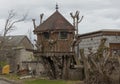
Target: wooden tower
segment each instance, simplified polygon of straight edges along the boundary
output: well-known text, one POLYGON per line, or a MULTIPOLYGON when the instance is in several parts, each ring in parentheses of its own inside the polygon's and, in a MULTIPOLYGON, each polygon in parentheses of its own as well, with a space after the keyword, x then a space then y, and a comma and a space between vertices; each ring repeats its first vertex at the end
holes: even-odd
MULTIPOLYGON (((35 20, 33 20, 34 28, 35 26, 34 32, 37 36, 37 42, 36 42, 38 47, 37 47, 38 49, 37 50, 38 56, 43 58, 44 62, 47 62, 44 64, 48 64, 48 66, 44 67, 52 70, 51 71, 53 72, 48 71, 48 73, 51 73, 51 76, 55 79, 59 78, 66 79, 68 78, 70 63, 70 57, 71 59, 74 54, 74 51, 72 49, 72 45, 74 38, 75 30, 74 26, 67 21, 60 13, 58 10, 58 5, 56 5, 56 11, 47 19, 43 22, 41 21, 39 26, 36 27, 35 22, 35 20)), ((43 15, 42 13, 41 17, 41 19, 43 15)))

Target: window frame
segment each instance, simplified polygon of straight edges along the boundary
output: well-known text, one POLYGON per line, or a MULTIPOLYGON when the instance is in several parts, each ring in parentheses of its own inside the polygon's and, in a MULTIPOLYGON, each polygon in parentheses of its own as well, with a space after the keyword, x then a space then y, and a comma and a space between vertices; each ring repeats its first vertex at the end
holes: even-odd
POLYGON ((59 39, 62 40, 67 40, 68 38, 68 32, 66 31, 60 31, 59 34, 59 39), (66 36, 63 35, 64 33, 65 35, 66 36))
POLYGON ((43 37, 46 39, 50 39, 50 32, 43 32, 43 37))

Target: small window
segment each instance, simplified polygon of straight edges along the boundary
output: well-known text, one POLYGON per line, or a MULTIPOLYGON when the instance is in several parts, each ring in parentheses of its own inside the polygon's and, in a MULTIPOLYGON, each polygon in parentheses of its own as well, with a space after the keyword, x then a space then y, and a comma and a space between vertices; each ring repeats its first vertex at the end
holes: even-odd
POLYGON ((50 35, 50 33, 48 32, 44 32, 43 34, 45 39, 49 39, 50 35))
POLYGON ((67 39, 67 32, 65 31, 63 31, 59 33, 59 38, 62 39, 67 39))

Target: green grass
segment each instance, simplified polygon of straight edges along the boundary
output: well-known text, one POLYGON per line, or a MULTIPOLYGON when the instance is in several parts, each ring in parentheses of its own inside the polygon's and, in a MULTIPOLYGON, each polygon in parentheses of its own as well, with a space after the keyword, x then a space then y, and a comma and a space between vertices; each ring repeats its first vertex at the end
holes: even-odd
POLYGON ((62 80, 44 80, 40 79, 36 79, 34 80, 27 80, 26 79, 25 84, 68 84, 64 81, 62 80))
POLYGON ((73 81, 59 80, 52 80, 44 79, 40 79, 36 78, 38 79, 33 78, 20 80, 18 75, 14 74, 10 74, 6 75, 0 75, 0 77, 4 77, 8 79, 18 81, 19 82, 23 82, 19 84, 85 84, 83 82, 78 80, 79 81, 73 81))
POLYGON ((85 84, 83 82, 79 81, 71 81, 57 80, 47 80, 39 79, 35 79, 33 80, 28 80, 24 81, 24 84, 85 84))

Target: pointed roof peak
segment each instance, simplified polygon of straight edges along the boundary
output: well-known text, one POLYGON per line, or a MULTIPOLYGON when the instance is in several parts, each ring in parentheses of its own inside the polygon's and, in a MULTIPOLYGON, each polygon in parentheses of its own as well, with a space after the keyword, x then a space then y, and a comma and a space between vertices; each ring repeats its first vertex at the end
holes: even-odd
POLYGON ((55 7, 56 11, 59 9, 57 2, 56 5, 56 9, 55 7))
POLYGON ((43 23, 38 26, 37 27, 34 32, 41 31, 55 30, 74 30, 74 28, 72 24, 68 22, 69 21, 65 18, 64 17, 60 12, 56 10, 53 14, 46 19, 43 23))

